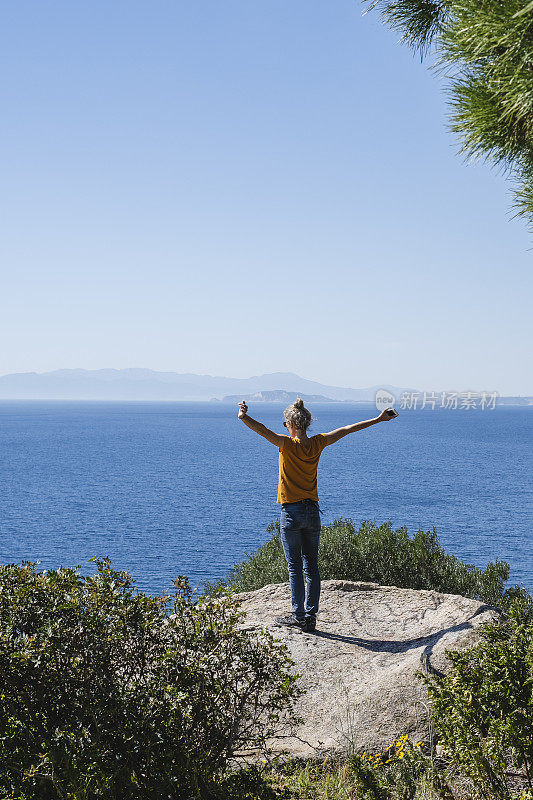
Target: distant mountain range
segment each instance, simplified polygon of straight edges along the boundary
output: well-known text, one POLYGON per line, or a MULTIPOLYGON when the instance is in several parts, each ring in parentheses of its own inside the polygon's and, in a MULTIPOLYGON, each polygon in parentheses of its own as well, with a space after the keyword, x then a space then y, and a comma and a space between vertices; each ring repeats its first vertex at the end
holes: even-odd
MULTIPOLYGON (((235 378, 172 372, 160 372, 148 369, 103 369, 99 370, 65 369, 42 373, 33 372, 8 374, 0 377, 0 399, 70 400, 209 401, 235 402, 244 399, 248 402, 276 402, 291 403, 298 395, 308 402, 374 402, 377 389, 384 389, 393 394, 398 402, 402 392, 421 392, 416 389, 385 384, 358 389, 326 385, 302 378, 294 373, 279 372, 244 378, 235 378)), ((533 397, 522 396, 518 397, 498 397, 498 405, 533 405, 533 397)))
POLYGON ((0 399, 116 400, 189 401, 223 400, 230 402, 235 399, 277 400, 288 403, 299 394, 304 400, 373 402, 376 389, 385 388, 397 397, 404 391, 417 391, 413 389, 384 385, 359 389, 331 386, 308 380, 288 371, 243 378, 234 378, 171 372, 159 372, 147 369, 104 369, 98 370, 65 369, 42 373, 16 373, 0 376, 0 399))

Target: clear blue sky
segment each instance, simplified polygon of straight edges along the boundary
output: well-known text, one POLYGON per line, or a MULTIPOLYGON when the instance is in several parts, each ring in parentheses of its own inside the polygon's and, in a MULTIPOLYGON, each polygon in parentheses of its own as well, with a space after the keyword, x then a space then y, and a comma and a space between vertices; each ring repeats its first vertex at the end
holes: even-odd
POLYGON ((0 16, 1 107, 0 310, 0 373, 62 368, 141 367, 243 377, 264 372, 293 371, 313 380, 356 387, 385 382, 424 389, 495 390, 505 394, 533 393, 530 371, 530 305, 531 239, 523 221, 511 220, 509 184, 485 165, 466 166, 457 154, 457 142, 447 129, 444 87, 372 13, 362 17, 362 5, 351 0, 163 0, 19 1, 3 5, 0 16))

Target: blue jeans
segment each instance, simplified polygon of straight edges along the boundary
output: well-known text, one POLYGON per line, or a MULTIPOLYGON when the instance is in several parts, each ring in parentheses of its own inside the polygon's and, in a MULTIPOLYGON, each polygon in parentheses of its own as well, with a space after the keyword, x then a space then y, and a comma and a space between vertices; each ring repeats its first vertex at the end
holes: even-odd
POLYGON ((318 565, 318 550, 321 525, 318 501, 306 499, 293 503, 282 503, 280 525, 281 539, 288 566, 293 614, 302 621, 306 616, 315 617, 318 611, 320 591, 320 577, 318 565), (305 571, 307 596, 305 591, 302 569, 305 571))

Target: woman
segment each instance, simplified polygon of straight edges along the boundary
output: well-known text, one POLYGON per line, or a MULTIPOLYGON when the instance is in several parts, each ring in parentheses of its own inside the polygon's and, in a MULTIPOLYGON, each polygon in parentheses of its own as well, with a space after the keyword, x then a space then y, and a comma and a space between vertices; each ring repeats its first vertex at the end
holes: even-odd
POLYGON ((240 401, 238 416, 247 426, 279 448, 279 477, 277 503, 281 505, 281 519, 280 523, 281 539, 288 566, 292 603, 292 615, 276 618, 277 622, 302 631, 311 632, 315 630, 320 594, 320 577, 318 565, 318 550, 321 525, 317 486, 317 467, 322 450, 347 435, 384 421, 390 421, 393 413, 388 408, 375 418, 343 427, 327 433, 320 433, 309 438, 306 434, 312 419, 310 411, 305 408, 303 400, 298 399, 284 411, 284 424, 290 436, 277 434, 247 415, 248 407, 245 401, 240 401), (307 596, 304 587, 302 568, 305 572, 307 596))

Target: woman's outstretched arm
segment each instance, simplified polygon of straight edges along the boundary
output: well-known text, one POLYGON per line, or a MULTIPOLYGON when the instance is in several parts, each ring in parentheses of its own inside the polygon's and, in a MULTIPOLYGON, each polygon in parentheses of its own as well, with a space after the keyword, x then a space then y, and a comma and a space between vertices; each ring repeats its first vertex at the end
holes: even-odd
POLYGON ((389 416, 388 411, 390 409, 385 409, 380 415, 374 418, 343 427, 337 429, 325 434, 327 443, 327 445, 331 445, 348 434, 359 431, 383 421, 389 421, 393 418, 389 416))
POLYGON ((261 423, 249 417, 247 413, 248 407, 244 400, 239 403, 238 419, 240 419, 252 430, 265 438, 270 442, 278 447, 282 447, 284 436, 280 435, 269 429, 261 423))

